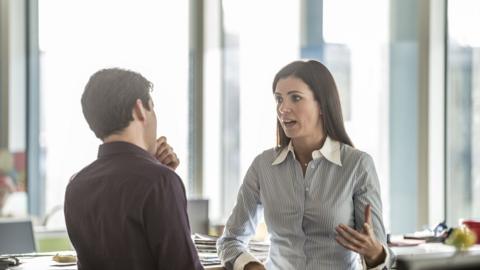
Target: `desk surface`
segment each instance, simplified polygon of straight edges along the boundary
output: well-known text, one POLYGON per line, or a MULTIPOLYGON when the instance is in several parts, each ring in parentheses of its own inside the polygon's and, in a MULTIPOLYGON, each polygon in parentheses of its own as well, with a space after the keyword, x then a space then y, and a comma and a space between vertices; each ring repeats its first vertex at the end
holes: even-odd
MULTIPOLYGON (((8 269, 13 270, 60 270, 58 269, 67 270, 77 270, 76 262, 72 264, 64 263, 58 263, 52 260, 52 256, 57 253, 51 254, 53 255, 47 256, 48 255, 36 257, 24 257, 20 258, 21 265, 14 267, 8 269)), ((205 269, 208 270, 224 270, 223 266, 206 266, 205 269)))
MULTIPOLYGON (((54 252, 49 255, 49 253, 45 253, 45 256, 35 257, 24 257, 20 258, 22 264, 16 267, 10 268, 12 270, 56 270, 60 269, 67 270, 77 270, 76 264, 69 265, 56 263, 56 262, 52 260, 52 256, 56 254, 56 252, 54 252)), ((449 246, 439 243, 426 243, 411 247, 392 247, 392 249, 397 256, 412 256, 424 254, 440 253, 451 254, 455 253, 455 249, 451 246, 449 246)), ((470 252, 480 253, 480 245, 476 245, 470 248, 470 252)), ((204 269, 211 270, 223 270, 224 268, 220 266, 208 266, 204 269)))
MULTIPOLYGON (((451 254, 455 253, 455 247, 451 246, 440 243, 425 243, 416 246, 404 247, 391 247, 396 256, 408 256, 424 254, 441 253, 451 253, 451 254)), ((475 252, 480 252, 480 245, 478 244, 471 247, 468 251, 475 252)))

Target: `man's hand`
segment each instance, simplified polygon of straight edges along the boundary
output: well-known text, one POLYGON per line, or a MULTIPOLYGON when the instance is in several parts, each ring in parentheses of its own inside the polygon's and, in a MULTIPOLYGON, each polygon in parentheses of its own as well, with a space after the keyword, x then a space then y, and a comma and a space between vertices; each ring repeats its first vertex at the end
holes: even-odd
POLYGON ((156 140, 156 151, 155 156, 158 161, 163 164, 169 167, 173 170, 175 170, 178 166, 180 162, 172 148, 167 142, 167 141, 166 137, 162 136, 156 140))
POLYGON ((346 225, 342 224, 336 227, 336 231, 338 234, 336 237, 336 241, 341 245, 347 249, 351 250, 358 253, 364 257, 367 266, 372 267, 376 266, 380 264, 384 261, 386 257, 386 253, 381 244, 375 238, 372 226, 371 215, 371 206, 367 205, 365 209, 365 222, 362 231, 358 232, 346 225))
POLYGON ((245 264, 244 270, 266 270, 266 269, 263 264, 256 262, 251 262, 246 265, 245 264))

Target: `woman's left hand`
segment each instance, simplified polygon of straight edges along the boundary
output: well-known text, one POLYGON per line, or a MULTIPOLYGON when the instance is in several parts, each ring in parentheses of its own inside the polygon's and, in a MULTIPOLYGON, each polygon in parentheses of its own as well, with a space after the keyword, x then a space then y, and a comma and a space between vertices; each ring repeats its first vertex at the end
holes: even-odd
POLYGON ((367 205, 365 209, 365 222, 362 231, 357 231, 344 224, 341 224, 336 227, 336 231, 338 235, 336 237, 336 241, 341 245, 347 249, 351 250, 358 253, 364 257, 366 263, 368 267, 373 267, 382 263, 386 259, 386 254, 382 244, 377 241, 374 234, 373 229, 371 218, 371 206, 367 205))

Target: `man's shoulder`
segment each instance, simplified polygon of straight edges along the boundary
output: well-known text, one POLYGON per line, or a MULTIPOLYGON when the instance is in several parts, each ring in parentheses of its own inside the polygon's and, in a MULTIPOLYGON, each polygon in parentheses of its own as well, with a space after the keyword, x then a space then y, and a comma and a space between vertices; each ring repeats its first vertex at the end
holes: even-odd
POLYGON ((115 178, 130 179, 133 181, 139 181, 156 182, 164 180, 168 180, 177 179, 181 181, 179 176, 171 169, 155 160, 150 159, 140 156, 130 158, 128 162, 118 162, 118 160, 112 159, 98 159, 85 167, 77 173, 72 176, 71 182, 75 182, 75 180, 102 178, 106 179, 110 178, 117 179, 115 178))
POLYGON ((166 181, 181 181, 179 176, 173 170, 166 166, 155 160, 144 158, 139 157, 133 161, 125 167, 123 173, 128 176, 133 177, 137 181, 141 181, 154 182, 156 183, 166 181))
POLYGON ((151 181, 165 181, 165 180, 169 181, 176 180, 181 182, 181 180, 177 173, 168 167, 158 162, 154 163, 153 162, 150 164, 145 164, 143 168, 138 168, 137 174, 140 174, 145 179, 147 179, 151 181))

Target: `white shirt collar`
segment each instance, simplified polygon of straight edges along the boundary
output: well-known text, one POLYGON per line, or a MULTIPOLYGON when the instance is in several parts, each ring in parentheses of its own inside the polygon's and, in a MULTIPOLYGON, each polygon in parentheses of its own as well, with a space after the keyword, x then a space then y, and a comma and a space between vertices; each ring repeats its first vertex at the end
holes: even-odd
MULTIPOLYGON (((340 149, 340 142, 334 140, 327 136, 325 141, 321 149, 315 150, 312 153, 312 159, 318 159, 323 156, 329 161, 339 166, 342 166, 341 160, 340 149)), ((277 165, 283 162, 286 158, 289 152, 291 152, 295 159, 295 155, 292 142, 291 140, 287 147, 283 148, 277 157, 273 162, 272 165, 277 165)))

